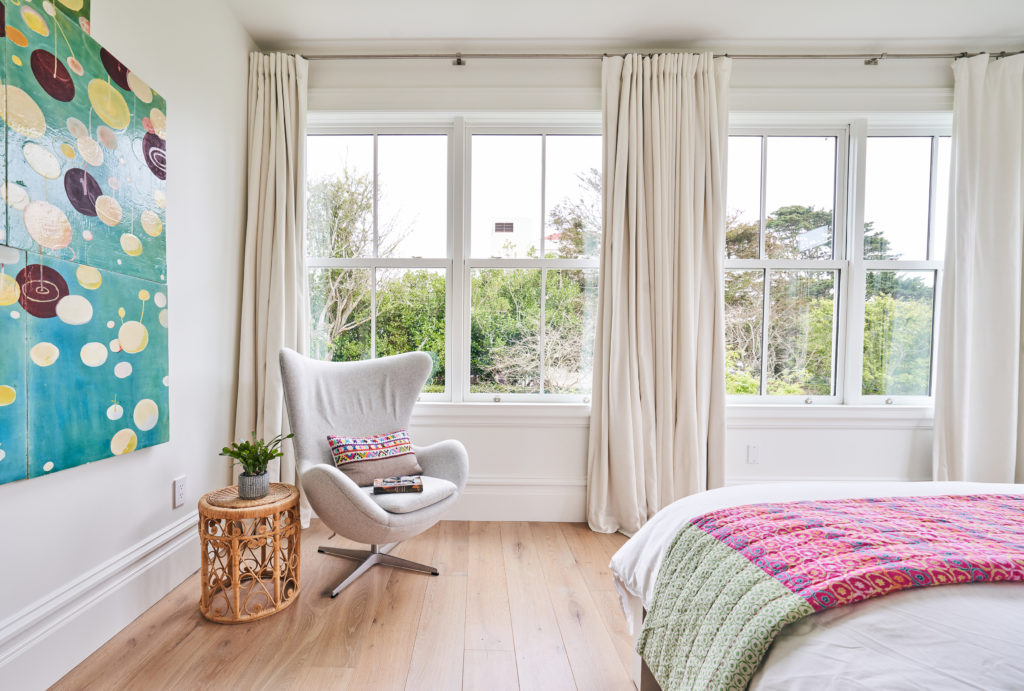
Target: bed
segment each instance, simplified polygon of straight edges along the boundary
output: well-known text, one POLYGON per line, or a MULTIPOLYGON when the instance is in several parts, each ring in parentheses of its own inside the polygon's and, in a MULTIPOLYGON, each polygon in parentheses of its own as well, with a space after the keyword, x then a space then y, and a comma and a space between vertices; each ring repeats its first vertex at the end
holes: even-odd
MULTIPOLYGON (((778 633, 749 683, 749 689, 939 689, 962 688, 993 689, 1024 688, 1024 582, 992 582, 909 589, 818 612, 787 625, 778 633)), ((713 490, 684 498, 661 510, 614 555, 610 565, 631 632, 638 636, 645 611, 652 606, 658 574, 670 544, 690 519, 721 509, 759 503, 884 497, 938 497, 948 495, 1024 495, 1024 485, 934 482, 916 483, 880 482, 811 482, 737 486, 713 490)), ((639 659, 635 676, 642 691, 659 688, 650 673, 641 676, 639 659)))

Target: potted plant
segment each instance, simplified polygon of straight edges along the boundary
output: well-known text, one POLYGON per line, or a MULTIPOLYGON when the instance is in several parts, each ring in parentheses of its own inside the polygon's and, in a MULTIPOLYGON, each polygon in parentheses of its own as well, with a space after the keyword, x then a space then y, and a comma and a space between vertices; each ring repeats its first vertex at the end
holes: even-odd
POLYGON ((270 461, 283 455, 279 447, 287 439, 292 438, 294 434, 279 435, 268 442, 256 438, 254 431, 251 441, 234 442, 223 448, 219 455, 232 458, 244 468, 238 479, 238 491, 240 499, 258 499, 266 496, 269 490, 269 476, 266 470, 270 461))

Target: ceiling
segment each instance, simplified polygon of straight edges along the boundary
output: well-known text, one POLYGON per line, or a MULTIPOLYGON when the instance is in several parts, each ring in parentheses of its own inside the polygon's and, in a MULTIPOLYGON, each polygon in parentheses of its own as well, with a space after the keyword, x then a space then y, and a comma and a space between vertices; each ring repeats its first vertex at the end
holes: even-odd
POLYGON ((525 46, 571 51, 591 47, 711 47, 729 50, 756 47, 771 51, 807 45, 836 50, 917 48, 928 46, 968 50, 1024 47, 1024 3, 1020 0, 742 0, 515 0, 506 3, 488 0, 299 0, 225 0, 261 48, 353 53, 378 47, 419 49, 423 46, 514 52, 525 46))

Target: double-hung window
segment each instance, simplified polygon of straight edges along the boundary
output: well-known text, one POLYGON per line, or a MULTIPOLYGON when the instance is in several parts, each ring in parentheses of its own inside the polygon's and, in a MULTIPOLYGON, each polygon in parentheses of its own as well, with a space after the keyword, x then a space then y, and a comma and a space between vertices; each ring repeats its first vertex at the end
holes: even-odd
POLYGON ((873 127, 868 119, 834 126, 735 127, 730 134, 725 267, 727 390, 734 402, 768 401, 818 403, 925 403, 931 397, 934 342, 949 176, 949 125, 873 127))
POLYGON ((311 349, 314 357, 338 361, 358 360, 414 350, 430 352, 436 364, 422 399, 458 401, 583 401, 590 395, 601 231, 601 139, 595 118, 587 122, 501 121, 492 117, 474 123, 462 117, 376 126, 334 123, 314 117, 307 140, 307 270, 312 328, 311 349))

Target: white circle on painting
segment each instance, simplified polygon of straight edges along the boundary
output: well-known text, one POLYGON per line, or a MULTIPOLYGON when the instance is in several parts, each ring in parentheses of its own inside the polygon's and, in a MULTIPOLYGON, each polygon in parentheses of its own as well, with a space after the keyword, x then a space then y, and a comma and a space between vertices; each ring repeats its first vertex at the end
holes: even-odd
POLYGON ((137 443, 137 437, 134 431, 126 428, 119 431, 113 436, 110 446, 111 450, 114 455, 122 455, 135 450, 137 443))
POLYGON ((71 117, 66 120, 67 128, 70 134, 77 139, 84 138, 89 136, 89 132, 85 125, 78 118, 71 117))
POLYGON ((91 303, 84 297, 76 295, 67 295, 60 300, 56 306, 56 312, 59 319, 65 323, 71 325, 80 325, 88 323, 91 319, 93 314, 93 309, 91 303))
POLYGON ((118 338, 122 349, 129 353, 136 353, 140 352, 146 348, 148 344, 148 331, 142 323, 137 321, 127 321, 119 328, 118 338))
POLYGON ((158 317, 159 322, 164 328, 168 328, 169 321, 168 310, 164 309, 159 312, 158 317))
POLYGON ((98 218, 106 225, 112 227, 120 223, 122 216, 122 209, 119 203, 113 198, 106 195, 101 195, 96 200, 95 204, 98 218))
POLYGON ((60 353, 58 348, 54 344, 47 342, 41 342, 31 348, 29 354, 32 361, 37 365, 41 367, 46 367, 55 363, 59 357, 60 353))
POLYGON ((18 184, 8 182, 0 186, 0 195, 9 206, 18 210, 23 210, 29 203, 30 199, 26 189, 18 184))
POLYGON ((132 374, 132 365, 128 362, 121 362, 116 365, 115 364, 114 373, 116 377, 122 379, 126 378, 132 374))
POLYGON ((148 209, 143 211, 140 217, 140 222, 145 232, 152 237, 156 237, 160 235, 163 229, 162 222, 158 215, 151 210, 148 209))
POLYGON ((167 303, 167 298, 165 294, 161 292, 157 292, 154 296, 154 303, 158 308, 162 308, 166 307, 167 303))
POLYGON ((0 461, 1 461, 5 458, 6 454, 6 452, 2 449, 0 449, 0 461))
POLYGON ((48 472, 52 471, 54 467, 54 463, 52 461, 50 462, 46 462, 43 467, 44 472, 48 472))
POLYGON ((11 311, 10 316, 14 319, 20 319, 20 313, 17 311, 11 311))
POLYGON ((88 342, 81 348, 80 355, 82 362, 89 367, 98 367, 102 365, 106 362, 108 355, 107 349, 102 343, 96 342, 88 342))
POLYGON ((81 286, 89 290, 97 290, 102 284, 102 275, 96 268, 85 265, 80 265, 76 271, 76 279, 81 286))
POLYGON ((76 142, 79 153, 86 162, 92 166, 100 166, 103 162, 103 152, 98 142, 90 137, 81 137, 76 142))
POLYGON ((165 376, 163 379, 163 385, 166 387, 170 386, 169 385, 169 376, 165 376))
POLYGON ((136 427, 142 431, 147 431, 153 429, 157 424, 159 417, 159 410, 157 404, 152 399, 142 399, 136 405, 133 414, 133 419, 136 427))
POLYGON ((23 155, 30 168, 43 177, 52 180, 59 178, 61 173, 61 168, 60 163, 54 154, 44 147, 34 142, 27 142, 23 148, 23 155))
POLYGON ((117 353, 121 351, 121 346, 119 340, 115 338, 115 339, 111 340, 109 344, 109 348, 111 352, 117 353))
POLYGON ((121 418, 124 414, 124 410, 122 406, 116 403, 107 408, 106 414, 109 420, 115 421, 121 418))

